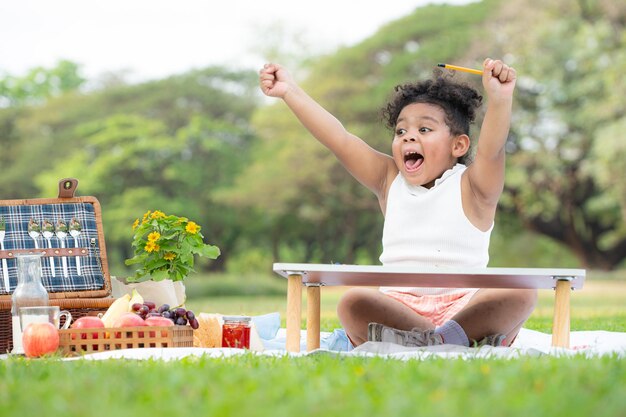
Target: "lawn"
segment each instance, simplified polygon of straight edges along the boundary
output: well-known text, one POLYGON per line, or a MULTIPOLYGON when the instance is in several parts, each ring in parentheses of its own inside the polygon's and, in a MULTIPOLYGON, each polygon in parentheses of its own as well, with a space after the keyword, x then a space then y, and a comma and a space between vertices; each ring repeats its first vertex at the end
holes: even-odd
MULTIPOLYGON (((564 358, 546 357, 505 360, 500 359, 452 360, 437 359, 403 362, 378 358, 342 358, 329 356, 289 357, 260 357, 247 354, 227 359, 191 358, 173 362, 118 360, 93 362, 82 361, 34 360, 11 358, 0 363, 0 416, 139 416, 149 414, 203 416, 393 416, 397 415, 464 416, 504 415, 509 416, 626 416, 626 360, 613 357, 586 359, 582 357, 564 358)), ((589 280, 583 291, 572 293, 572 330, 601 330, 626 331, 626 280, 598 281, 589 280)), ((197 290, 198 298, 191 295, 187 306, 195 311, 256 314, 279 311, 284 321, 285 297, 279 293, 283 281, 272 282, 266 295, 216 296, 197 290), (273 294, 275 284, 279 291, 273 294)), ((547 332, 551 331, 552 291, 541 291, 540 304, 525 327, 547 332)), ((339 326, 334 310, 342 289, 322 289, 322 330, 329 331, 339 326)))

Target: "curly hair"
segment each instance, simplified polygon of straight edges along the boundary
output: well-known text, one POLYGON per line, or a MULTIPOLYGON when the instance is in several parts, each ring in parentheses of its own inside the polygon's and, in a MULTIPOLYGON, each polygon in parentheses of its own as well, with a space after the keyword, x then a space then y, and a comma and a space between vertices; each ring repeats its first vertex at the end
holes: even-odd
MULTIPOLYGON (((398 117, 403 108, 410 104, 417 103, 424 103, 438 106, 445 112, 445 121, 452 135, 469 134, 470 126, 475 120, 477 110, 482 102, 482 96, 473 88, 468 85, 455 82, 448 77, 442 76, 440 71, 436 71, 434 77, 428 80, 396 86, 395 93, 392 98, 382 110, 383 118, 386 126, 392 130, 395 129, 398 117)), ((469 153, 458 159, 462 163, 469 163, 469 153)))

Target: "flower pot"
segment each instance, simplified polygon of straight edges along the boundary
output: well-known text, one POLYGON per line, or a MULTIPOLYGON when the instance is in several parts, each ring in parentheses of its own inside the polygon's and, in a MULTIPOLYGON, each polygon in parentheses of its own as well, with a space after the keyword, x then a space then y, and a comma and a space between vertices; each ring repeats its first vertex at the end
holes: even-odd
POLYGON ((113 296, 117 298, 127 293, 131 294, 133 289, 136 289, 143 298, 145 300, 154 302, 158 306, 167 304, 171 307, 181 306, 185 304, 186 296, 185 289, 183 281, 173 281, 168 279, 159 281, 154 281, 150 280, 137 283, 132 283, 126 284, 116 279, 114 284, 112 278, 113 288, 113 296))

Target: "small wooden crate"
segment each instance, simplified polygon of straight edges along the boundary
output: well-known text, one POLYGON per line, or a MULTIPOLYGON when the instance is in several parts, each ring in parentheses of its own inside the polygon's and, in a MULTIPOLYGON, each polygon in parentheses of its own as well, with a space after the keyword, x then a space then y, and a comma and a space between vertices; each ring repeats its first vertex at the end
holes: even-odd
POLYGON ((59 350, 63 356, 75 356, 83 354, 123 349, 156 347, 160 348, 171 347, 193 347, 193 329, 189 326, 174 325, 176 326, 146 326, 119 328, 91 328, 59 330, 60 343, 59 350))

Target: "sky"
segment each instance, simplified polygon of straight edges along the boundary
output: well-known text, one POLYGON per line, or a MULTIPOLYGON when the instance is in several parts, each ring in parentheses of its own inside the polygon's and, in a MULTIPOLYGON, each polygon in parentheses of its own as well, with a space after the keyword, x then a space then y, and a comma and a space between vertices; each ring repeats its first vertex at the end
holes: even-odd
POLYGON ((428 3, 467 3, 468 0, 309 0, 274 0, 270 2, 254 0, 20 0, 4 0, 0 5, 0 74, 23 75, 30 69, 39 66, 50 68, 63 58, 80 64, 84 76, 91 79, 107 73, 126 73, 126 79, 137 81, 159 78, 213 65, 223 65, 241 68, 260 68, 265 59, 259 52, 263 49, 268 29, 280 27, 285 42, 300 36, 314 53, 328 53, 339 47, 352 45, 372 35, 383 25, 412 12, 415 8, 428 3))

